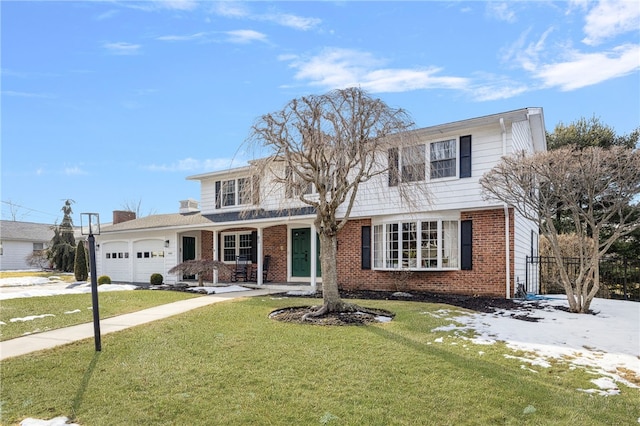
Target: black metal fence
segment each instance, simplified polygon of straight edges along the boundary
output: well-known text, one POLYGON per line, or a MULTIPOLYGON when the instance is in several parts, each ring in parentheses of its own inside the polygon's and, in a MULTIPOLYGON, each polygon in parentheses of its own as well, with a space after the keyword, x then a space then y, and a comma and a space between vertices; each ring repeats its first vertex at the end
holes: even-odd
MULTIPOLYGON (((598 297, 640 301, 640 259, 631 259, 615 257, 604 257, 600 263, 600 289, 598 297)), ((564 288, 561 283, 559 270, 554 258, 545 256, 526 256, 526 272, 525 276, 527 293, 546 294, 564 293, 564 288)), ((576 278, 579 272, 580 258, 563 258, 563 262, 570 278, 576 278)))

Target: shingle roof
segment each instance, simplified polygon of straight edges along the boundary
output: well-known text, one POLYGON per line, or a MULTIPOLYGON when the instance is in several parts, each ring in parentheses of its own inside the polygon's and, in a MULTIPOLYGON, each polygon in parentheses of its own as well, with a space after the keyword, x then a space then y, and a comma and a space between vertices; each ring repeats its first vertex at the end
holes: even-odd
POLYGON ((121 231, 171 227, 195 225, 210 225, 211 221, 203 216, 198 212, 184 214, 180 213, 170 214, 163 214, 153 215, 119 223, 114 225, 104 226, 101 227, 101 233, 105 233, 121 231))
POLYGON ((5 241, 10 240, 23 241, 46 242, 50 241, 54 235, 52 228, 55 225, 49 224, 1 220, 0 223, 0 238, 5 241))

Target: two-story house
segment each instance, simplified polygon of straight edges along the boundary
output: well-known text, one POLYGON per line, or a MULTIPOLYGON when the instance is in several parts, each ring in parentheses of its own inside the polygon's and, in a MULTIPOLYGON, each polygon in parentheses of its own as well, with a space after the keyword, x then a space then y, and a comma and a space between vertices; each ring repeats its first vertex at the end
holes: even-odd
MULTIPOLYGON (((413 130, 410 136, 389 147, 385 160, 393 163, 390 171, 362 185, 348 223, 338 235, 338 282, 342 289, 407 290, 512 297, 517 283, 525 282, 525 257, 537 251, 538 225, 522 218, 510 206, 484 200, 478 179, 508 154, 521 151, 532 153, 547 149, 542 108, 525 108, 518 110, 413 130), (400 191, 412 186, 428 187, 428 195, 418 190, 410 204, 400 196, 400 191)), ((275 185, 267 174, 256 178, 253 167, 248 166, 187 177, 201 184, 201 204, 191 200, 183 201, 179 213, 121 221, 122 212, 114 212, 114 224, 103 228, 98 240, 98 273, 108 275, 116 282, 149 282, 150 273, 162 273, 168 284, 192 277, 168 274, 169 269, 184 260, 200 258, 221 260, 234 266, 238 256, 246 256, 255 270, 263 270, 265 256, 269 258, 268 280, 274 282, 304 282, 316 286, 322 279, 319 258, 320 249, 314 222, 316 212, 296 199, 294 191, 283 184, 275 185)), ((229 272, 221 272, 210 278, 216 281, 229 281, 229 272)), ((263 284, 263 274, 255 274, 256 283, 263 284)), ((313 185, 304 190, 313 193, 313 185)))

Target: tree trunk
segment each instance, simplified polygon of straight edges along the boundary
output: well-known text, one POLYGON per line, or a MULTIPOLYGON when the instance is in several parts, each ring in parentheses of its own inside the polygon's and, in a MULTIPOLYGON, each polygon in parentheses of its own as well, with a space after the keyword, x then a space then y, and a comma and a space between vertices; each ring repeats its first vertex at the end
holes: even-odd
POLYGON ((337 266, 337 234, 327 235, 320 231, 321 255, 322 279, 323 309, 323 313, 341 311, 344 307, 344 302, 341 300, 338 287, 337 266))

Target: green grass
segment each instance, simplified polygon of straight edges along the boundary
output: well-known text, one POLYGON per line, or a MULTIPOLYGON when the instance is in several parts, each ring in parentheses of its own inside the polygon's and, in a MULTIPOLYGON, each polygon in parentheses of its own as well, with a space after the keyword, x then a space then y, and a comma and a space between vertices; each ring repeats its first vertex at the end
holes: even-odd
MULTIPOLYGON (((92 301, 91 294, 71 294, 67 295, 49 296, 11 299, 0 301, 0 320, 6 324, 0 324, 0 341, 7 340, 29 334, 46 331, 93 321, 92 301), (10 321, 16 319, 40 315, 54 315, 25 321, 10 321)), ((142 290, 133 291, 119 291, 99 292, 99 310, 100 318, 106 318, 176 301, 199 296, 187 293, 142 290)))
POLYGON ((26 417, 49 419, 63 414, 82 425, 403 425, 568 425, 637 424, 639 391, 622 386, 621 395, 608 397, 590 395, 575 389, 593 387, 588 381, 596 376, 560 363, 534 373, 520 368, 520 361, 503 357, 513 352, 501 344, 477 346, 450 332, 431 332, 434 328, 451 322, 428 314, 446 306, 411 302, 367 301, 362 304, 396 312, 393 322, 368 326, 332 327, 290 324, 270 320, 267 315, 274 309, 289 305, 312 304, 309 300, 262 297, 218 303, 164 320, 103 336, 101 353, 95 353, 90 339, 46 351, 3 361, 0 396, 3 425, 17 424, 26 417))
POLYGON ((53 272, 22 271, 0 271, 0 279, 6 278, 27 277, 42 277, 46 278, 55 277, 61 281, 68 282, 76 282, 75 277, 73 273, 53 272))

